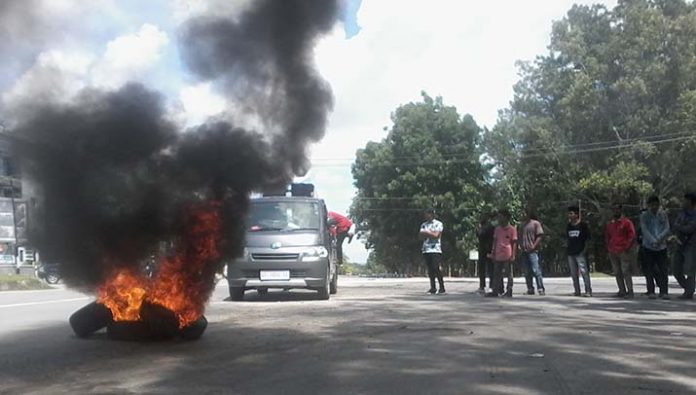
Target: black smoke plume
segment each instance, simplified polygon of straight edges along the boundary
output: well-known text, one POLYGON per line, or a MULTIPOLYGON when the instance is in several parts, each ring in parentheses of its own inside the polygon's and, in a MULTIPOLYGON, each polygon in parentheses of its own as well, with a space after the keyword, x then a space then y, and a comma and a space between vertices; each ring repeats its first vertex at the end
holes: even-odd
POLYGON ((206 16, 189 21, 182 29, 180 44, 184 62, 198 79, 210 81, 238 107, 247 109, 247 113, 217 119, 183 132, 167 119, 163 96, 139 84, 128 84, 114 92, 86 89, 68 104, 50 104, 32 109, 31 115, 13 127, 24 173, 36 186, 39 203, 31 237, 45 259, 61 262, 65 279, 70 285, 90 289, 100 284, 114 267, 139 265, 156 250, 160 242, 177 236, 179 211, 191 203, 212 199, 224 202, 226 249, 222 262, 241 252, 244 234, 242 226, 250 192, 285 183, 307 169, 306 147, 322 138, 332 104, 331 90, 313 67, 313 49, 317 39, 331 29, 338 15, 338 0, 267 0, 251 2, 251 8, 235 19, 206 16), (253 130, 241 128, 245 116, 251 116, 259 127, 253 130))
POLYGON ((330 88, 312 66, 312 52, 317 38, 331 29, 338 15, 338 2, 334 0, 266 0, 254 2, 255 7, 242 14, 238 21, 217 17, 203 17, 192 20, 187 23, 181 36, 183 59, 193 73, 204 79, 218 82, 227 96, 238 102, 247 103, 251 111, 274 132, 271 147, 276 160, 290 164, 292 173, 304 173, 307 169, 305 151, 308 143, 318 141, 323 137, 327 121, 327 115, 334 105, 330 88))

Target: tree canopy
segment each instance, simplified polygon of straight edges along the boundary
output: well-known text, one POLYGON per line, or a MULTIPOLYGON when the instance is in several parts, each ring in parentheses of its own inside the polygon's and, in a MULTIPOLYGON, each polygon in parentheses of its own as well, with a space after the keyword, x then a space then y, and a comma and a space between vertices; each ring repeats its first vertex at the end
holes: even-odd
POLYGON ((534 61, 518 63, 520 78, 509 107, 500 111, 498 122, 491 130, 481 130, 470 116, 459 117, 455 108, 444 106, 441 98, 433 99, 424 94, 423 103, 411 103, 398 108, 393 115, 394 125, 385 141, 369 144, 358 152, 353 172, 358 193, 351 213, 369 233, 366 238, 379 260, 401 269, 414 260, 413 251, 417 251, 414 226, 424 206, 436 206, 446 224, 445 240, 451 262, 465 260, 464 253, 472 245, 477 214, 489 206, 510 208, 519 219, 522 207, 533 206, 550 233, 545 246, 547 264, 562 262, 563 242, 560 236, 566 225, 565 208, 571 204, 580 204, 595 233, 595 254, 601 262, 602 241, 601 230, 610 202, 623 202, 634 219, 648 196, 655 193, 669 206, 675 207, 680 196, 692 187, 696 172, 696 46, 696 4, 682 0, 622 0, 611 10, 601 5, 572 7, 563 19, 554 23, 547 53, 538 56, 534 61))
POLYGON ((444 104, 442 98, 433 98, 423 93, 423 101, 400 106, 392 115, 393 125, 384 141, 368 143, 364 149, 359 150, 352 170, 358 192, 351 209, 351 215, 362 230, 368 230, 363 236, 379 262, 391 271, 402 271, 417 268, 420 263, 420 242, 417 237, 423 209, 430 207, 437 209, 439 219, 446 225, 442 236, 443 248, 447 251, 445 264, 461 263, 475 239, 470 231, 475 223, 474 214, 484 206, 484 196, 487 186, 485 180, 486 172, 479 159, 481 154, 480 145, 482 131, 471 116, 460 116, 455 108, 444 104))

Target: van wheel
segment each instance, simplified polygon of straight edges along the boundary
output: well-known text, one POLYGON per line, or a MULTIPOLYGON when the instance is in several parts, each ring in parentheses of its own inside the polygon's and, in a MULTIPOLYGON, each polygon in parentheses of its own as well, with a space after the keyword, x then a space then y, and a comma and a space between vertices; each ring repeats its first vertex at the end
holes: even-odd
POLYGON ((243 301, 244 299, 244 292, 245 292, 244 288, 238 287, 231 287, 229 288, 230 292, 230 300, 235 301, 243 301))
POLYGON ((321 300, 328 300, 330 297, 330 290, 331 284, 330 275, 330 271, 331 270, 327 269, 327 274, 325 280, 325 285, 318 289, 318 298, 321 300))
POLYGON ((330 294, 336 294, 338 290, 338 283, 337 285, 338 277, 337 279, 338 275, 336 271, 330 283, 330 294))

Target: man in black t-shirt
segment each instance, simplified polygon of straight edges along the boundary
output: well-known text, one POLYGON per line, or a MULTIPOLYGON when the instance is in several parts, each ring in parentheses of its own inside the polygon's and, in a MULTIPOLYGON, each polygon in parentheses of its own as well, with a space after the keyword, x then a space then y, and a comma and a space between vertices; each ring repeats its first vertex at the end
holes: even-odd
POLYGON ((587 242, 590 238, 589 226, 580 220, 580 211, 578 206, 572 206, 568 208, 568 218, 569 222, 566 231, 568 261, 574 288, 574 296, 581 296, 579 281, 579 274, 583 279, 585 290, 584 296, 592 296, 592 290, 586 255, 587 242))
POLYGON ((478 244, 478 252, 477 271, 479 279, 479 293, 485 293, 486 283, 486 278, 488 275, 489 281, 489 287, 492 289, 496 288, 492 285, 493 275, 493 262, 488 256, 493 247, 493 243, 495 227, 492 223, 492 219, 496 217, 494 212, 489 214, 483 214, 481 218, 477 232, 478 244))

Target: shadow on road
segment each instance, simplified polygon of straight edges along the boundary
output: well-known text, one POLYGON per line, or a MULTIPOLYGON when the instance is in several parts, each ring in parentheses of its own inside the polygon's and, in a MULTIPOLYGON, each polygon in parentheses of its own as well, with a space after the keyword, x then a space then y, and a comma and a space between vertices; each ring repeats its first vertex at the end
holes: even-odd
MULTIPOLYGON (((693 319, 684 313, 692 313, 694 304, 643 300, 584 299, 568 297, 521 297, 510 300, 483 298, 476 294, 427 296, 402 292, 385 296, 356 293, 339 301, 341 306, 289 304, 268 312, 252 310, 211 324, 203 338, 196 342, 125 343, 106 340, 103 333, 86 340, 74 338, 66 322, 15 334, 0 340, 3 357, 0 363, 1 393, 222 393, 353 393, 372 394, 479 393, 486 394, 541 393, 641 394, 659 392, 694 393, 693 364, 695 357, 693 319)), ((249 302, 293 301, 311 297, 309 292, 274 292, 262 296, 249 293, 249 302)))

